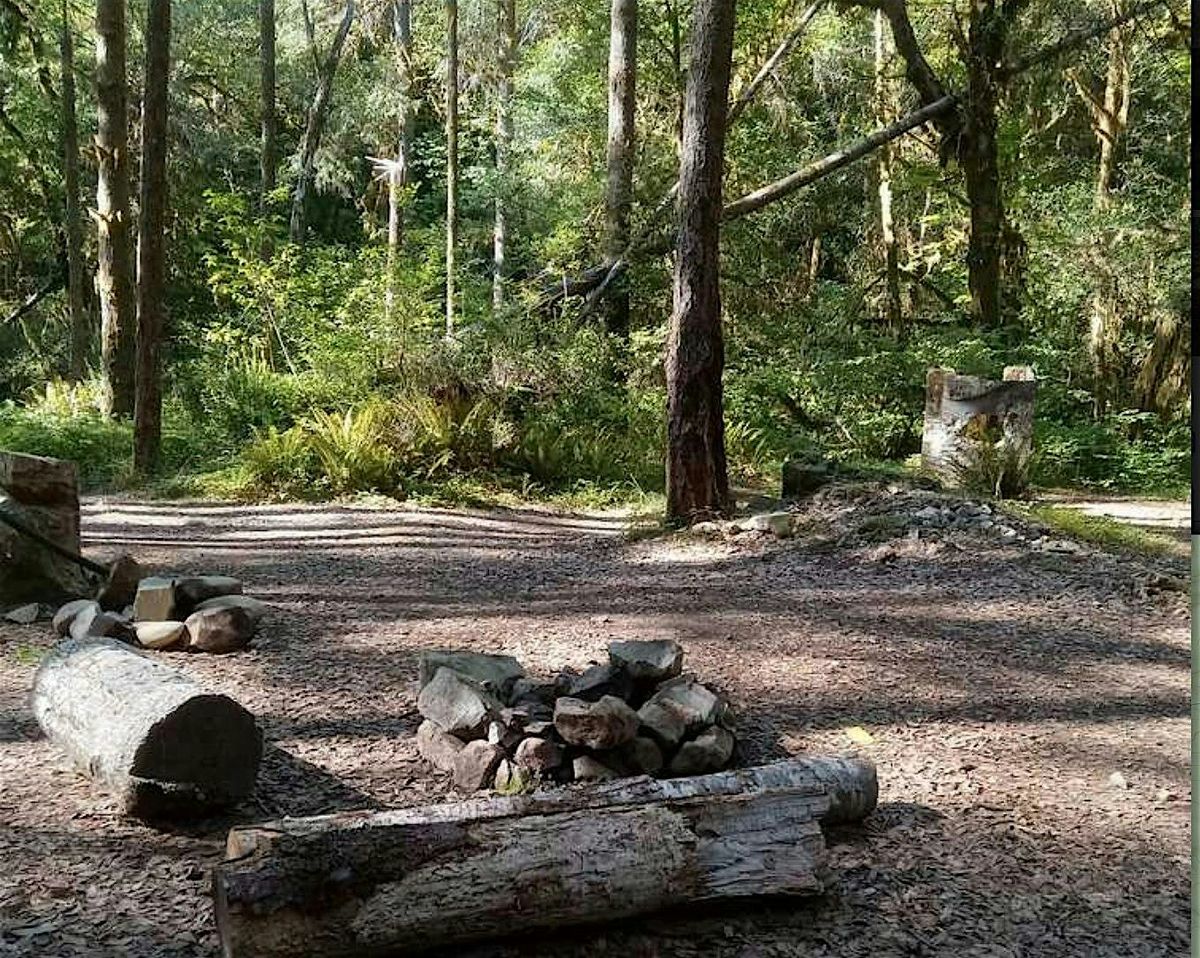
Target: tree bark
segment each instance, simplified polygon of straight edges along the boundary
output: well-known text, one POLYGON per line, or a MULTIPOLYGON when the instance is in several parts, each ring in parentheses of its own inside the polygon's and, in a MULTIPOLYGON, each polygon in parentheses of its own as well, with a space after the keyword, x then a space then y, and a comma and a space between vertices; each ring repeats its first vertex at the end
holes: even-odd
POLYGON ((97 286, 100 299, 103 391, 102 400, 105 415, 125 418, 133 413, 135 374, 135 305, 130 231, 126 65, 126 33, 124 0, 97 0, 96 16, 97 178, 97 286))
POLYGON ((80 205, 79 149, 76 98, 73 33, 71 27, 69 6, 63 1, 61 14, 63 19, 60 37, 60 58, 62 78, 61 103, 62 145, 65 200, 65 232, 67 260, 67 283, 68 305, 71 330, 70 375, 74 382, 84 379, 91 334, 85 285, 86 267, 83 250, 83 233, 80 205))
POLYGON ((668 338, 666 364, 668 418, 666 472, 668 522, 684 524, 729 513, 729 497, 724 435, 722 381, 724 355, 719 276, 725 134, 735 14, 734 0, 696 0, 692 26, 692 43, 684 123, 684 146, 680 175, 678 240, 673 295, 674 303, 668 338))
MULTIPOLYGON (((9 452, 0 452, 0 512, 20 526, 76 554, 80 547, 80 511, 77 468, 73 462, 9 452)), ((0 604, 34 601, 51 602, 77 597, 87 592, 88 583, 79 568, 27 536, 14 536, 8 527, 0 528, 0 604)))
POLYGON ((137 370, 134 433, 134 468, 145 475, 153 470, 158 460, 161 435, 161 345, 164 323, 165 297, 165 243, 167 192, 166 163, 167 157, 168 84, 170 56, 171 0, 148 0, 142 121, 142 139, 137 284, 137 370))
MULTIPOLYGON (((636 138, 635 118, 636 110, 637 40, 638 0, 612 0, 610 15, 610 41, 608 71, 608 126, 606 159, 607 169, 605 200, 605 262, 611 266, 623 253, 630 243, 630 220, 633 198, 632 183, 636 138)), ((623 283, 611 291, 606 306, 606 323, 610 333, 626 339, 629 331, 629 291, 623 283)))
POLYGON ((493 265, 493 308, 497 310, 503 306, 505 295, 505 265, 508 241, 508 226, 505 205, 505 197, 510 185, 510 154, 513 131, 511 110, 512 88, 518 42, 515 0, 497 0, 497 57, 499 69, 496 110, 495 139, 496 193, 494 204, 493 265))
POLYGON ((253 790, 263 747, 253 714, 226 696, 206 692, 189 677, 111 638, 61 642, 46 655, 35 676, 31 698, 32 711, 48 738, 67 753, 79 769, 117 796, 124 813, 141 817, 198 815, 245 799, 253 790))
MULTIPOLYGON (((903 322, 903 307, 899 268, 899 252, 895 234, 893 218, 891 180, 892 162, 892 146, 888 142, 878 150, 876 160, 876 180, 880 233, 886 280, 886 295, 885 314, 888 324, 895 330, 899 330, 903 322)), ((886 125, 891 120, 893 100, 890 81, 887 73, 891 54, 883 12, 877 9, 874 16, 875 82, 876 116, 880 125, 886 125)))
POLYGON ((1093 130, 1099 145, 1099 157, 1095 197, 1096 208, 1108 206, 1116 164, 1117 152, 1128 124, 1132 90, 1126 32, 1122 27, 1115 27, 1109 32, 1108 59, 1104 90, 1101 98, 1095 95, 1076 70, 1069 70, 1068 74, 1088 109, 1091 118, 1093 130))
POLYGON ((445 127, 447 148, 446 238, 445 335, 447 339, 453 336, 455 325, 456 297, 456 258, 458 235, 458 187, 459 169, 458 146, 458 79, 459 67, 458 44, 458 0, 446 0, 446 108, 445 127))
POLYGON ((306 206, 308 194, 315 172, 315 158, 329 110, 334 80, 344 46, 355 15, 355 0, 348 0, 343 15, 328 54, 319 71, 318 83, 313 102, 309 110, 300 151, 300 169, 293 197, 289 233, 291 241, 298 244, 304 241, 306 221, 306 206))
POLYGON ((265 210, 268 195, 276 187, 277 127, 276 94, 276 41, 275 0, 259 0, 260 78, 260 195, 259 200, 260 210, 265 210))
POLYGON ((374 813, 349 813, 272 822, 230 831, 225 860, 214 872, 214 897, 221 940, 228 956, 369 956, 414 951, 536 929, 617 919, 679 903, 763 894, 808 894, 820 891, 826 876, 824 844, 818 822, 840 800, 850 821, 872 810, 877 792, 874 769, 861 761, 820 758, 663 782, 645 777, 604 784, 374 813))
MULTIPOLYGON (((397 157, 388 174, 389 196, 387 278, 385 297, 385 314, 390 323, 395 309, 398 261, 403 232, 403 191, 408 185, 411 145, 414 121, 412 106, 411 0, 394 0, 392 7, 392 28, 401 103, 397 157)), ((401 356, 406 348, 406 334, 401 341, 401 356)))

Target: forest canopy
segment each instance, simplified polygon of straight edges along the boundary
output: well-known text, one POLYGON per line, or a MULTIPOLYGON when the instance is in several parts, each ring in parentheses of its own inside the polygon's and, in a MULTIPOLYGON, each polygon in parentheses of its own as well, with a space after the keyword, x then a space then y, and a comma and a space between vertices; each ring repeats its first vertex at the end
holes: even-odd
MULTIPOLYGON (((141 485, 222 495, 469 494, 479 488, 616 497, 663 488, 677 181, 685 155, 684 118, 698 19, 689 0, 273 0, 0 0, 0 447, 76 459, 91 486, 141 485), (153 395, 137 413, 142 443, 134 469, 134 387, 161 388, 161 443, 153 395)), ((733 29, 720 242, 724 439, 733 482, 773 481, 789 457, 896 466, 919 450, 925 369, 937 364, 998 379, 1005 365, 1032 365, 1039 380, 1035 483, 1169 493, 1189 479, 1189 22, 1178 3, 880 0, 742 0, 733 29)))

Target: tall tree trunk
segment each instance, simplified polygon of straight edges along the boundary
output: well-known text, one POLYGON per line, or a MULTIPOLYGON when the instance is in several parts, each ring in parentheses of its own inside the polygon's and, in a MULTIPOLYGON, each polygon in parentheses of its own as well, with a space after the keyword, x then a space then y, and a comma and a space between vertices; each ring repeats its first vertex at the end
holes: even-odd
MULTIPOLYGON (((408 183, 413 128, 411 50, 411 0, 394 0, 392 8, 393 30, 401 103, 401 108, 396 161, 389 170, 389 197, 387 279, 385 297, 385 314, 390 323, 395 309, 398 260, 403 231, 403 191, 408 183)), ((401 356, 406 349, 405 334, 401 343, 401 356)))
POLYGON ((68 274, 67 281, 68 303, 71 328, 70 371, 72 380, 78 382, 84 378, 90 337, 90 328, 85 285, 86 267, 83 252, 83 237, 80 207, 79 154, 73 39, 68 3, 64 0, 61 7, 63 20, 60 41, 60 52, 62 79, 61 112, 65 205, 65 232, 68 274))
POLYGON ((167 195, 166 161, 167 153, 168 84, 170 54, 171 0, 148 0, 142 126, 141 175, 139 201, 140 211, 137 251, 137 368, 134 437, 134 468, 144 474, 152 471, 158 461, 161 433, 161 367, 160 350, 164 321, 165 275, 164 241, 167 195))
POLYGON ((666 360, 668 424, 666 471, 668 521, 678 524, 728 514, 729 498, 723 422, 722 380, 724 356, 719 279, 723 165, 735 11, 734 0, 697 0, 693 15, 680 180, 678 237, 671 319, 666 360))
POLYGON ((1076 70, 1069 70, 1068 74, 1088 108, 1094 133, 1100 148, 1094 204, 1100 209, 1109 203, 1120 140, 1127 128, 1131 98, 1131 82, 1127 40, 1127 27, 1119 26, 1110 31, 1108 45, 1108 64, 1102 97, 1096 95, 1076 70))
MULTIPOLYGON (((632 181, 635 146, 636 75, 637 71, 637 0, 612 0, 611 7, 608 102, 607 177, 605 201, 605 261, 610 265, 623 255, 630 242, 630 219, 632 204, 632 181)), ((605 308, 609 332, 625 338, 629 331, 629 292, 623 280, 619 289, 612 291, 605 308)))
POLYGON ((260 208, 265 209, 267 196, 276 186, 277 131, 276 92, 276 43, 275 0, 259 0, 260 72, 261 107, 260 184, 260 208))
POLYGON ((504 198, 509 187, 510 157, 513 128, 511 110, 512 88, 517 46, 516 0, 498 0, 497 19, 497 56, 500 73, 497 93, 495 139, 496 187, 493 247, 493 307, 498 310, 504 303, 505 262, 507 253, 508 228, 504 198))
POLYGON ((95 65, 97 108, 97 286, 100 300, 103 380, 102 401, 106 416, 127 417, 134 411, 135 309, 132 267, 129 198, 126 63, 126 33, 124 0, 97 0, 95 65))
POLYGON ((446 0, 446 108, 445 127, 447 147, 446 240, 445 335, 452 338, 455 325, 456 289, 456 258, 458 226, 457 220, 458 168, 458 0, 446 0))
MULTIPOLYGON (((886 277, 886 294, 885 315, 889 326, 898 331, 904 321, 899 268, 899 251, 894 229, 891 191, 892 143, 887 143, 879 149, 876 159, 876 174, 880 233, 886 277)), ((885 125, 893 119, 891 83, 887 73, 891 56, 888 25, 882 10, 876 9, 874 16, 875 78, 876 117, 879 125, 885 125)))
POLYGON ((317 88, 308 115, 300 152, 301 156, 300 169, 292 204, 289 233, 292 243, 302 243, 305 235, 307 197, 315 172, 315 158, 329 110, 334 80, 344 46, 355 15, 355 0, 347 0, 346 7, 328 54, 320 69, 317 88))

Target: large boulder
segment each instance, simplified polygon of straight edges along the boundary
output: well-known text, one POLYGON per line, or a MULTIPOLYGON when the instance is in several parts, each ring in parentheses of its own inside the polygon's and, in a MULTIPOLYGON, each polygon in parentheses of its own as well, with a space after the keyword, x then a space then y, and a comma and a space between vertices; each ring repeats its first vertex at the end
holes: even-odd
POLYGON ((569 697, 560 698, 556 703, 554 719, 555 728, 566 743, 596 750, 611 749, 629 742, 636 736, 639 723, 638 715, 623 700, 610 696, 604 696, 598 702, 592 703, 569 697))
POLYGON ((240 650, 249 644, 254 634, 254 625, 246 611, 240 608, 207 609, 192 613, 185 621, 189 650, 221 654, 240 650))
POLYGON ((60 607, 54 615, 52 621, 52 630, 57 637, 64 637, 69 634, 72 622, 83 610, 92 606, 96 606, 96 611, 100 611, 98 603, 90 599, 77 599, 66 603, 60 607))
POLYGON ((497 769, 505 756, 503 750, 496 746, 480 740, 468 742, 456 756, 453 778, 455 787, 462 791, 470 792, 489 787, 492 783, 497 769))
POLYGON ((464 748, 464 743, 454 736, 449 734, 434 722, 427 719, 418 727, 416 739, 418 750, 422 757, 432 765, 442 771, 453 774, 458 753, 464 748))
POLYGON ((462 676, 490 687, 493 693, 502 697, 506 696, 516 680, 524 676, 524 670, 513 656, 445 650, 423 652, 419 660, 419 684, 422 689, 430 683, 441 668, 448 668, 462 676))
POLYGON ((612 664, 600 664, 589 667, 571 683, 568 693, 568 697, 594 702, 605 696, 627 699, 632 692, 633 685, 630 675, 619 666, 612 664))
POLYGON ((683 744, 670 763, 670 772, 675 775, 685 776, 717 771, 724 767, 732 756, 734 745, 733 735, 720 726, 712 726, 694 739, 683 744))
POLYGON ((195 611, 203 611, 211 609, 240 608, 246 612, 254 626, 257 627, 269 608, 265 603, 255 598, 241 594, 231 594, 214 597, 196 604, 195 611))
POLYGON ((684 652, 681 646, 673 640, 632 640, 609 643, 608 652, 612 665, 620 668, 636 681, 660 681, 677 676, 681 673, 684 652))
POLYGON ((696 680, 694 676, 684 675, 664 682, 646 704, 656 704, 669 706, 683 718, 687 733, 715 723, 722 713, 722 701, 717 695, 696 680))
POLYGON ((559 767, 563 760, 563 750, 558 744, 545 738, 537 737, 529 737, 521 741, 516 749, 514 757, 517 764, 536 773, 547 773, 559 767))
POLYGON ((448 667, 439 667, 433 677, 421 690, 417 701, 418 710, 422 716, 438 724, 444 731, 464 739, 483 738, 490 722, 500 720, 504 704, 483 684, 467 677, 448 667))

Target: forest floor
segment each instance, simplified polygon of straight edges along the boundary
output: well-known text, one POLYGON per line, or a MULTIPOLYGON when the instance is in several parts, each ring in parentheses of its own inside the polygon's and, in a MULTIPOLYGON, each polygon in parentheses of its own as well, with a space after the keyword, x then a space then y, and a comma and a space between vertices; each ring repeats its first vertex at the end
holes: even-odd
POLYGON ((691 670, 729 695, 740 717, 745 762, 852 748, 846 729, 859 725, 873 740, 860 748, 879 765, 880 807, 863 825, 829 835, 836 881, 826 897, 675 914, 472 951, 492 956, 864 956, 1161 958, 1187 954, 1189 912, 1189 631, 1186 560, 1113 555, 1085 547, 1040 548, 992 529, 922 526, 915 513, 948 502, 930 494, 881 489, 824 494, 805 507, 796 539, 728 533, 629 536, 621 514, 313 506, 240 506, 93 500, 84 506, 85 548, 127 551, 162 570, 230 572, 275 608, 250 650, 225 657, 163 653, 168 661, 240 700, 259 716, 269 745, 255 800, 225 818, 165 832, 123 818, 40 734, 25 701, 38 655, 49 643, 46 626, 0 625, 0 956, 217 956, 208 882, 229 824, 276 816, 421 803, 449 796, 450 784, 421 763, 414 746, 417 657, 424 648, 459 647, 514 654, 534 672, 585 667, 616 637, 673 637, 685 646, 691 670))

